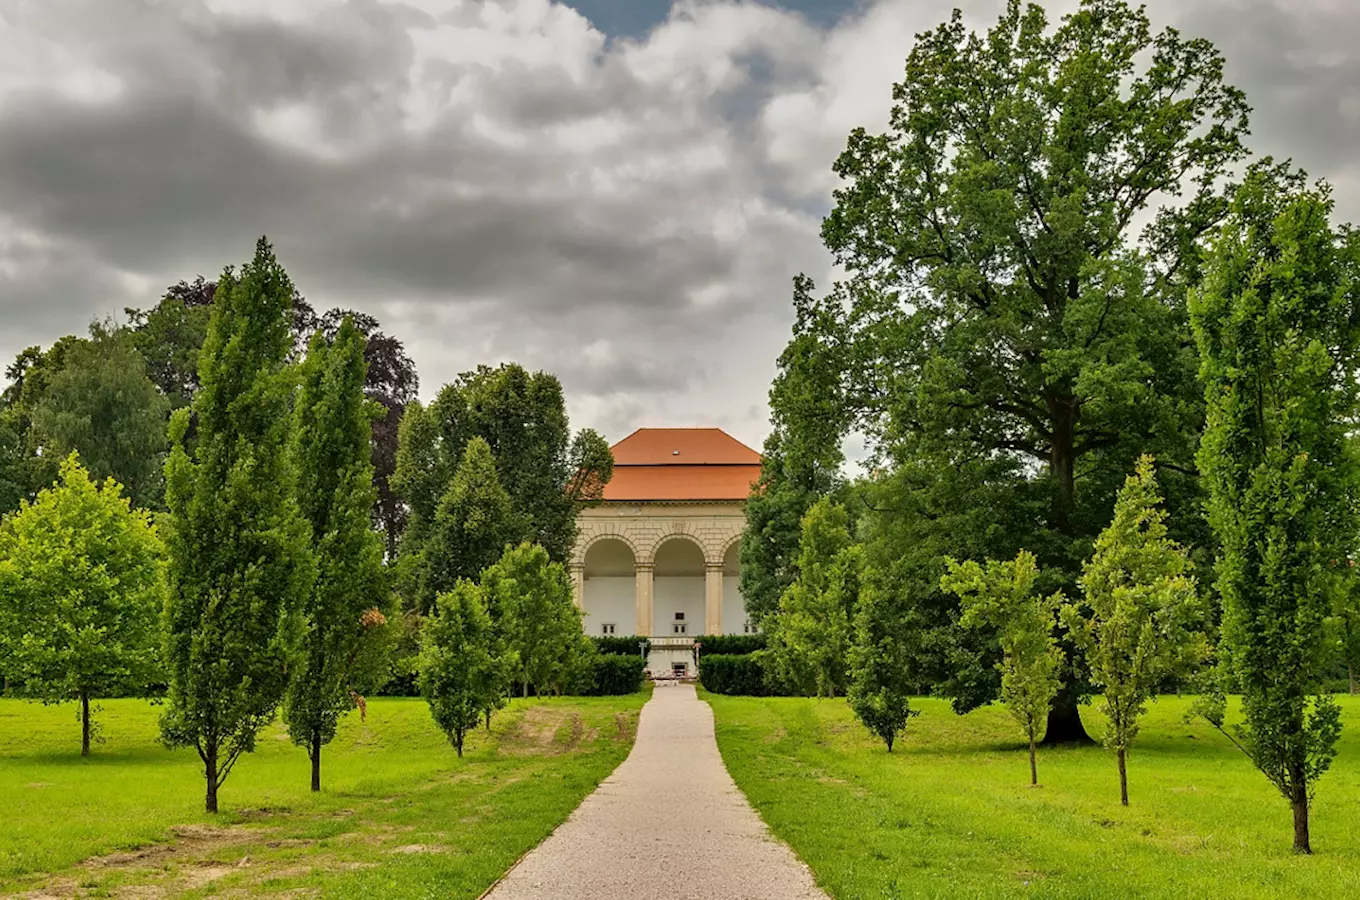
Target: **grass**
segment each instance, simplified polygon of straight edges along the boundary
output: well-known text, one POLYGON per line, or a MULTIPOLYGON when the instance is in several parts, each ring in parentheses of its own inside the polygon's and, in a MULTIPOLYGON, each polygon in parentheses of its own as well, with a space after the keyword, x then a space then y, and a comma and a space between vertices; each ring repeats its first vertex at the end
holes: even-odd
MULTIPOLYGON (((843 700, 765 699, 705 695, 714 708, 719 748, 735 780, 768 824, 811 867, 819 883, 837 900, 901 898, 1337 897, 1360 896, 1360 698, 1342 698, 1344 729, 1338 758, 1319 786, 1312 817, 1313 857, 1293 855, 1291 812, 1278 793, 1227 740, 1205 724, 1183 722, 1189 699, 1164 698, 1151 705, 1129 759, 1130 807, 1121 808, 1115 758, 1099 747, 1040 750, 1038 789, 1029 788, 1028 761, 1012 719, 995 706, 957 717, 942 700, 925 699, 913 704, 922 711, 891 755, 859 725, 843 700)), ((1102 716, 1090 708, 1083 712, 1090 731, 1099 734, 1102 716)))
POLYGON ((221 790, 222 814, 203 814, 203 780, 196 753, 157 745, 157 707, 139 700, 106 701, 96 719, 106 738, 86 761, 79 757, 79 729, 72 707, 45 707, 16 700, 0 700, 0 894, 33 890, 44 896, 254 896, 274 893, 345 898, 476 897, 527 851, 544 838, 629 753, 644 696, 516 700, 493 720, 493 732, 470 735, 464 759, 458 759, 419 699, 372 699, 364 722, 352 714, 323 755, 322 793, 309 792, 309 761, 276 724, 262 733, 256 753, 243 757, 221 790))

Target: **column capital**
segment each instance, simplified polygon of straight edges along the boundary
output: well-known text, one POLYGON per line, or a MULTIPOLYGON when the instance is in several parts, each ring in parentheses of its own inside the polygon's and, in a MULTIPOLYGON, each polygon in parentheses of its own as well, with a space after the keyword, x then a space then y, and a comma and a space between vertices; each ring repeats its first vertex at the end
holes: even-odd
POLYGON ((711 562, 712 561, 706 563, 706 569, 710 571, 721 570, 725 567, 723 561, 711 562))
POLYGON ((636 570, 651 570, 655 567, 653 562, 647 561, 649 562, 635 562, 634 566, 636 570))

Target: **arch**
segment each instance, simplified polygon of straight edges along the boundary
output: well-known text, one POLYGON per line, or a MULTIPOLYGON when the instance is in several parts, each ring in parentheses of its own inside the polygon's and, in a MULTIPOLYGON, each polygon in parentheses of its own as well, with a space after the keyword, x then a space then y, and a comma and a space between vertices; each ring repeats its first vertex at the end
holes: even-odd
POLYGON ((620 541, 629 547, 632 553, 635 561, 644 562, 644 558, 637 545, 633 540, 623 533, 601 532, 578 542, 577 548, 572 560, 574 565, 584 566, 587 554, 592 546, 600 541, 612 539, 620 541))
POLYGON ((663 545, 673 540, 680 540, 688 542, 696 546, 706 562, 710 559, 709 549, 700 538, 685 531, 673 531, 667 533, 656 540, 652 545, 646 559, 654 562, 658 553, 663 545))
POLYGON ((617 536, 605 535, 590 542, 582 556, 581 568, 584 578, 601 577, 635 576, 637 557, 630 543, 617 536))
POLYGON ((721 559, 724 575, 738 576, 740 572, 740 555, 741 535, 737 536, 726 543, 721 559))

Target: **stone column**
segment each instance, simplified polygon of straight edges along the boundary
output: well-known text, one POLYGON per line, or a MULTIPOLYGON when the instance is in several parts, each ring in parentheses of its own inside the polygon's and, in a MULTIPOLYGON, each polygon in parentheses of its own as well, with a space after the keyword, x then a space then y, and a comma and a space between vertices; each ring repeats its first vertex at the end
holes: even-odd
POLYGON ((585 580, 583 564, 573 563, 570 567, 573 589, 573 599, 575 604, 578 609, 584 610, 584 582, 585 580))
POLYGON ((720 564, 708 564, 706 568, 705 595, 705 633, 713 635, 721 634, 723 630, 722 621, 723 593, 723 568, 720 564))
POLYGON ((636 617, 636 634, 641 637, 650 637, 652 632, 653 618, 653 563, 635 563, 636 577, 635 607, 636 617))

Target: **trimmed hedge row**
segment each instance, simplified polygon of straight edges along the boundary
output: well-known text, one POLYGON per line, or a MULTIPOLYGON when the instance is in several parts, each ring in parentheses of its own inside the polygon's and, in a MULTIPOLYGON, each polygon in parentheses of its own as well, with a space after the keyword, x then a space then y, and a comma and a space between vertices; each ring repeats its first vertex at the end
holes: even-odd
POLYGON ((644 654, 650 652, 651 646, 650 639, 640 638, 636 636, 592 635, 591 638, 600 654, 639 657, 644 654), (639 650, 639 641, 647 643, 645 650, 639 650))
POLYGON ((766 649, 766 638, 764 634, 722 634, 720 635, 702 635, 693 639, 701 644, 700 654, 731 655, 742 655, 766 649))
POLYGON ((753 696, 770 696, 774 693, 770 688, 763 662, 763 651, 741 654, 701 654, 699 662, 699 680, 705 690, 718 694, 753 696))
POLYGON ((645 662, 640 655, 627 656, 615 653, 602 653, 595 657, 589 684, 584 686, 580 693, 587 696, 600 696, 630 694, 640 691, 643 685, 645 662))

